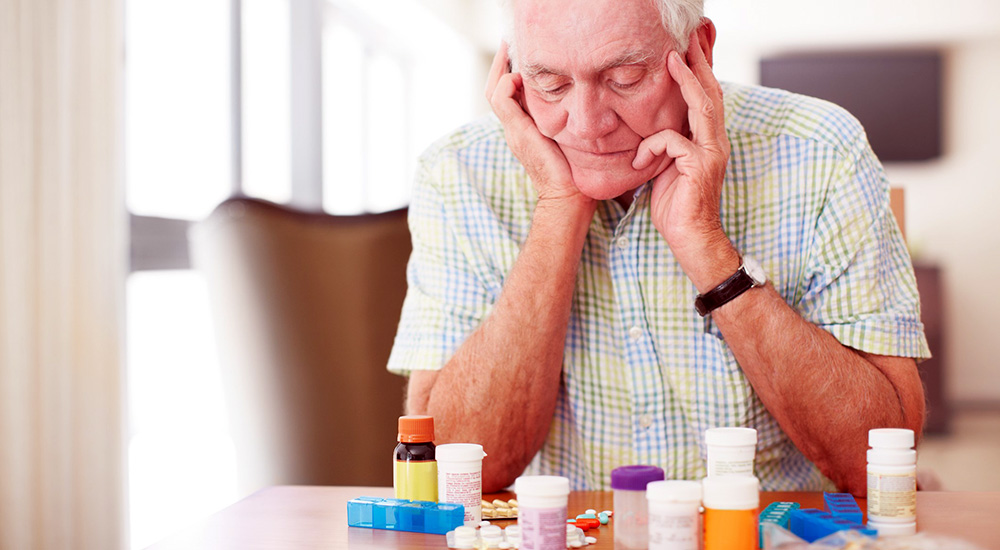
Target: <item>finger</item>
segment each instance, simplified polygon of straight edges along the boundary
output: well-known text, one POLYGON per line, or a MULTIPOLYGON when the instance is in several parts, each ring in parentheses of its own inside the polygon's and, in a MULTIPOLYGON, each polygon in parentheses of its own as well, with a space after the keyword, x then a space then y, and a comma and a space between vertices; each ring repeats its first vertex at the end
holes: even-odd
POLYGON ((501 42, 500 47, 495 55, 488 75, 485 93, 487 100, 490 100, 497 85, 501 77, 505 74, 509 72, 509 64, 508 47, 505 42, 501 42))
POLYGON ((631 164, 634 169, 640 170, 648 166, 655 158, 665 154, 672 159, 696 153, 696 146, 678 132, 668 129, 652 135, 644 139, 638 146, 636 156, 631 164))
POLYGON ((715 92, 721 92, 721 87, 715 77, 711 66, 708 61, 705 50, 703 48, 697 32, 697 30, 690 35, 689 46, 685 56, 687 60, 689 68, 693 71, 705 90, 711 94, 715 92))
POLYGON ((501 76, 490 99, 491 107, 505 128, 511 131, 514 136, 535 129, 534 121, 522 108, 517 99, 517 94, 522 83, 520 74, 507 73, 501 76))
POLYGON ((717 136, 725 136, 725 125, 723 93, 721 85, 715 75, 696 32, 692 33, 687 55, 688 63, 690 68, 713 103, 716 114, 715 120, 717 136))
POLYGON ((675 193, 677 188, 676 184, 680 176, 680 172, 676 164, 672 164, 654 179, 651 193, 652 193, 651 199, 654 204, 669 204, 670 200, 675 193))
POLYGON ((693 141, 700 145, 716 145, 718 140, 716 132, 717 127, 715 106, 698 79, 691 70, 686 66, 677 52, 673 51, 669 56, 668 68, 671 75, 679 85, 682 96, 688 106, 688 118, 691 129, 693 141))

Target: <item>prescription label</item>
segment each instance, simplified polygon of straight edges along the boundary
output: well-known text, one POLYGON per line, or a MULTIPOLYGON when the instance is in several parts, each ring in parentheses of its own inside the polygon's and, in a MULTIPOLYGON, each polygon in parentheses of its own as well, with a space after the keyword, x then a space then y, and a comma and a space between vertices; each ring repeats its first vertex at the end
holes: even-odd
POLYGON ((698 550, 699 538, 699 519, 696 506, 691 514, 650 510, 649 517, 649 550, 698 550))
POLYGON ((914 474, 880 474, 869 471, 867 481, 868 488, 867 497, 868 515, 883 518, 910 518, 916 516, 916 479, 914 474))
POLYGON ((405 461, 397 460, 395 464, 394 477, 395 497, 401 499, 436 502, 438 501, 437 494, 438 483, 437 464, 434 460, 424 461, 405 461))
POLYGON ((549 508, 531 508, 522 506, 519 511, 519 523, 521 530, 521 550, 566 550, 566 525, 567 507, 549 508))
POLYGON ((464 519, 466 523, 478 523, 481 519, 482 482, 480 471, 470 472, 439 472, 438 493, 438 501, 462 504, 465 508, 465 514, 464 519))

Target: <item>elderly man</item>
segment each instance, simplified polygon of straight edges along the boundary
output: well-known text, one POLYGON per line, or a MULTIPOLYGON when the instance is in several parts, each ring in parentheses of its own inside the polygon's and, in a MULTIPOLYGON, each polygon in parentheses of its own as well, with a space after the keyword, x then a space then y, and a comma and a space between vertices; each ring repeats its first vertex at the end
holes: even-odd
POLYGON ((702 16, 702 0, 514 0, 504 7, 511 23, 488 79, 487 95, 496 117, 472 123, 435 144, 422 158, 410 212, 414 247, 408 274, 410 286, 389 369, 409 373, 408 411, 434 415, 438 442, 478 442, 485 446, 484 490, 501 489, 524 471, 568 476, 575 489, 606 489, 612 468, 634 463, 660 465, 672 479, 697 479, 705 474, 703 430, 718 426, 748 426, 758 431, 756 472, 766 490, 838 488, 864 495, 867 430, 877 427, 907 427, 920 434, 925 408, 914 359, 928 356, 910 260, 888 205, 888 182, 857 121, 833 105, 780 91, 718 83, 711 70, 716 27, 702 16))

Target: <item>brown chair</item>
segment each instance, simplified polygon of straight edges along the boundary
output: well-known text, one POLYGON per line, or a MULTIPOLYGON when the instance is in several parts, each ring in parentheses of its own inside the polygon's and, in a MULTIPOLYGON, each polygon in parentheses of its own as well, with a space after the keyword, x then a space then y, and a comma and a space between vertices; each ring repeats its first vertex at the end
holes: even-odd
POLYGON ((206 278, 216 334, 228 415, 236 450, 238 484, 241 495, 274 484, 368 485, 391 486, 397 417, 402 413, 405 380, 385 371, 406 290, 405 268, 411 249, 405 209, 373 215, 341 216, 304 212, 256 199, 234 198, 221 203, 208 218, 191 229, 192 261, 206 278))

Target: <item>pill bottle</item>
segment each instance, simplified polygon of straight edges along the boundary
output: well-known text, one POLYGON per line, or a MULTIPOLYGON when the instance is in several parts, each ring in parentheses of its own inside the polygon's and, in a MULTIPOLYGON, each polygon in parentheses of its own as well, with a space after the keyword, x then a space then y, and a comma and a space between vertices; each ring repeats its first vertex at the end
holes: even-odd
POLYGON ((646 497, 646 487, 650 482, 664 480, 664 473, 661 468, 649 465, 631 465, 615 468, 611 474, 611 486, 613 491, 614 521, 614 536, 615 548, 629 550, 647 548, 649 531, 648 520, 648 505, 646 497))
POLYGON ((705 439, 707 450, 707 466, 708 476, 742 475, 753 476, 754 461, 757 439, 756 429, 740 427, 718 427, 705 430, 705 439))
POLYGON ((647 485, 646 496, 648 503, 649 529, 649 550, 699 550, 701 528, 699 511, 702 497, 702 483, 695 481, 670 480, 652 482, 647 485))
POLYGON ((437 502, 437 487, 438 483, 437 466, 435 459, 434 432, 433 417, 421 415, 400 416, 398 423, 398 443, 395 449, 395 464, 393 482, 396 498, 414 500, 437 502))
POLYGON ((515 491, 519 505, 518 522, 520 529, 520 549, 525 550, 565 550, 567 546, 566 541, 566 524, 569 490, 569 479, 561 476, 521 476, 515 480, 515 491))
POLYGON ((438 445, 435 450, 437 465, 437 493, 439 501, 465 505, 465 525, 477 526, 482 518, 482 460, 486 456, 481 445, 475 444, 458 443, 438 445))
POLYGON ((758 531, 757 516, 759 504, 759 480, 753 476, 718 476, 704 478, 702 482, 704 513, 704 550, 756 550, 758 541, 758 531))
POLYGON ((906 429, 871 429, 869 433, 869 444, 870 448, 867 452, 867 508, 869 527, 876 529, 880 536, 914 534, 916 530, 916 452, 913 448, 915 443, 914 431, 906 429))

